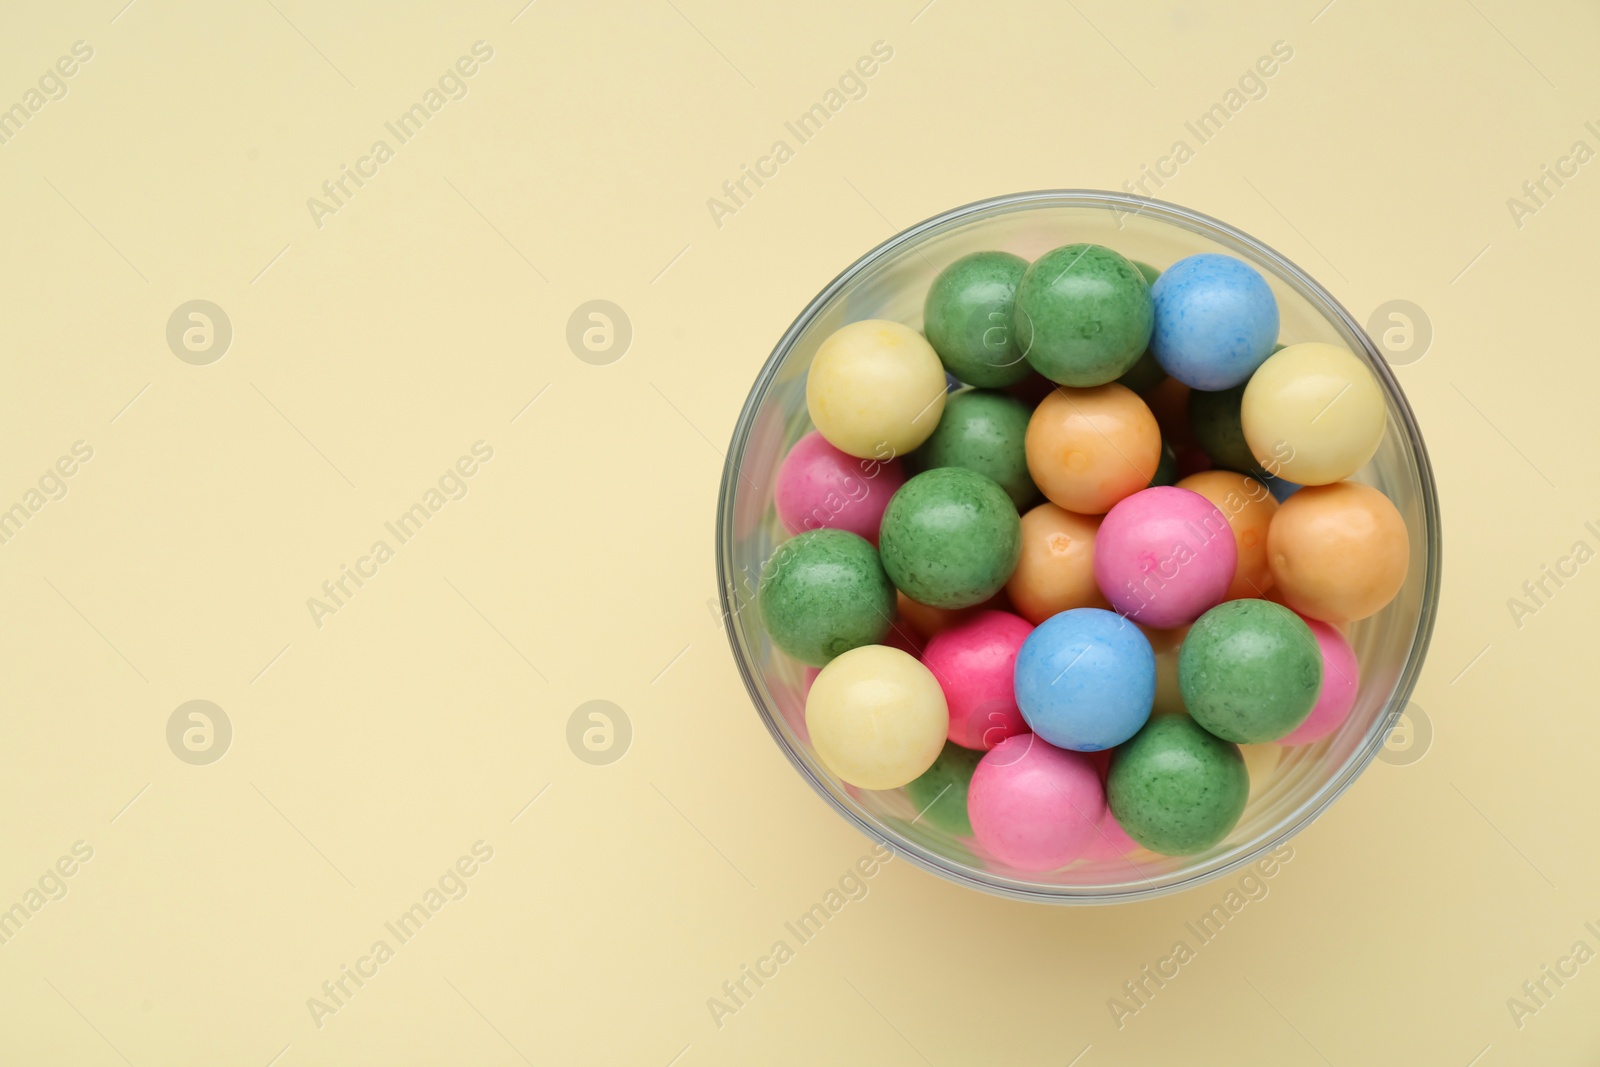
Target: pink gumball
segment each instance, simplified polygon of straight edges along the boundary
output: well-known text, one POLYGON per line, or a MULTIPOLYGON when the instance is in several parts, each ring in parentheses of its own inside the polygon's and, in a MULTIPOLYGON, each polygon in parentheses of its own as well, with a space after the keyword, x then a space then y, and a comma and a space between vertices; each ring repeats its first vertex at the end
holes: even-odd
POLYGON ((905 476, 899 460, 882 461, 852 457, 830 444, 815 430, 797 441, 779 467, 774 494, 776 512, 790 534, 818 528, 834 528, 856 533, 876 545, 882 516, 893 494, 904 484, 905 476))
POLYGON ((1093 762, 1084 754, 1055 748, 1030 733, 1014 736, 999 743, 980 760, 969 785, 968 812, 976 841, 981 849, 999 861, 1018 870, 1034 872, 1058 869, 1083 854, 1106 811, 1105 792, 1093 762))
POLYGON ((1159 630, 1190 624, 1225 597, 1237 565, 1237 543, 1225 516, 1213 503, 1197 493, 1172 486, 1150 487, 1121 500, 1108 512, 1096 534, 1093 567, 1097 585, 1116 611, 1143 625, 1159 630))
POLYGON ((1323 678, 1317 701, 1309 715, 1296 729, 1277 741, 1282 745, 1299 745, 1318 741, 1334 732, 1344 723, 1354 704, 1359 688, 1359 663, 1349 643, 1336 628, 1327 623, 1302 616, 1315 637, 1322 656, 1323 678))
POLYGON ((1081 857, 1086 860, 1096 861, 1117 859, 1138 850, 1141 846, 1130 837, 1117 821, 1108 807, 1097 827, 1097 831, 1090 840, 1081 857))
POLYGON ((939 682, 947 702, 950 722, 948 736, 952 742, 970 749, 989 750, 1009 736, 1028 732, 1014 696, 1014 668, 1018 651, 1033 629, 1031 624, 1008 612, 988 610, 979 613, 935 635, 928 643, 921 659, 939 682))

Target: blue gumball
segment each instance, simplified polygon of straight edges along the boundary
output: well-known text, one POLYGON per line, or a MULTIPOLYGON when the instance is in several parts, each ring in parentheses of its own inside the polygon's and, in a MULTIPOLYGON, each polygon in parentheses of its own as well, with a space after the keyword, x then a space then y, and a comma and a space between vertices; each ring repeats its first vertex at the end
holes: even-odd
POLYGON ((1272 352, 1279 330, 1279 309, 1265 278, 1249 264, 1230 256, 1207 253, 1183 258, 1165 271, 1153 285, 1154 327, 1149 348, 1167 374, 1194 389, 1220 391, 1244 384, 1272 352))
POLYGON ((1149 641, 1138 628, 1118 613, 1095 608, 1079 608, 1056 614, 1034 629, 1017 654, 1014 677, 1016 702, 1031 731, 1055 747, 1087 752, 1112 748, 1133 736, 1149 720, 1156 687, 1156 661, 1149 641))

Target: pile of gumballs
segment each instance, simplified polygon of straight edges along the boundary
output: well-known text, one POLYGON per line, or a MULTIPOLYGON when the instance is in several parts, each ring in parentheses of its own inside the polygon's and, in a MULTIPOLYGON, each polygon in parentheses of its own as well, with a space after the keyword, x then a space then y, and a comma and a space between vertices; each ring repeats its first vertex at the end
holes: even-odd
POLYGON ((1319 342, 1279 345, 1279 308, 1268 282, 1250 264, 1223 254, 1193 254, 1161 272, 1097 244, 1067 244, 1030 262, 1004 251, 973 252, 945 266, 927 292, 921 331, 887 319, 850 322, 816 350, 805 384, 811 431, 783 459, 774 488, 776 513, 791 536, 765 562, 758 590, 759 615, 775 647, 811 668, 799 732, 828 770, 857 790, 904 790, 923 818, 1002 866, 1029 873, 1136 852, 1189 855, 1219 845, 1238 824, 1251 790, 1245 748, 1311 744, 1335 732, 1349 715, 1359 692, 1359 667, 1346 627, 1383 609, 1403 587, 1411 551, 1403 518, 1383 492, 1350 479, 1375 455, 1387 426, 1387 398, 1368 366, 1346 348, 1319 342))

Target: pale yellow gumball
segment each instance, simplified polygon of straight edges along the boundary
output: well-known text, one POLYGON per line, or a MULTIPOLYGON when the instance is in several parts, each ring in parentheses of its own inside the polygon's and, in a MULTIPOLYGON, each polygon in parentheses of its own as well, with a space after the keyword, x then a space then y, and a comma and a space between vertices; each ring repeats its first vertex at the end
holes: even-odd
POLYGON ((810 688, 805 707, 806 726, 817 755, 825 765, 847 783, 867 790, 897 789, 918 777, 930 768, 942 750, 950 724, 945 696, 933 673, 909 653, 888 646, 870 645, 848 650, 824 666, 810 688))
POLYGON ((945 372, 936 352, 921 334, 900 323, 886 320, 863 320, 843 326, 823 341, 809 369, 806 388, 807 406, 813 423, 830 444, 855 457, 885 460, 912 452, 932 434, 942 414, 947 388, 945 372))
POLYGON ((1244 436, 1256 460, 1269 474, 1305 485, 1325 485, 1351 476, 1373 456, 1384 434, 1387 411, 1384 393, 1367 365, 1345 348, 1314 341, 1290 346, 1269 357, 1253 374, 1242 396, 1241 419, 1244 436))
POLYGON ((1283 746, 1273 743, 1260 743, 1239 745, 1249 776, 1249 797, 1254 800, 1270 783, 1284 751, 1283 746))

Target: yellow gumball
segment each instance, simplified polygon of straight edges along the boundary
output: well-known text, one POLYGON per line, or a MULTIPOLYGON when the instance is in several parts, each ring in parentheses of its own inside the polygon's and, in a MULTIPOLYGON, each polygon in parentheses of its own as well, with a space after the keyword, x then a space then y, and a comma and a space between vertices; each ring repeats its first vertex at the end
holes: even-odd
POLYGON ((1387 412, 1384 394, 1368 366, 1348 350, 1336 345, 1314 342, 1288 346, 1266 360, 1252 376, 1242 396, 1241 419, 1244 436, 1258 463, 1270 474, 1305 485, 1323 485, 1342 480, 1357 472, 1375 453, 1384 434, 1387 412))
POLYGON ((932 766, 942 750, 950 724, 945 696, 933 673, 909 653, 888 646, 868 645, 849 650, 829 662, 818 674, 807 697, 805 711, 806 726, 813 745, 823 764, 847 783, 864 789, 883 790, 898 788, 919 777, 932 766))
POLYGON ((1261 794, 1270 783, 1283 753, 1282 746, 1271 743, 1239 745, 1249 776, 1249 797, 1253 799, 1261 794))
POLYGON ((808 410, 813 423, 828 442, 845 453, 862 458, 886 459, 912 452, 932 434, 942 415, 947 388, 945 372, 936 352, 921 334, 900 323, 886 320, 863 320, 843 326, 821 344, 809 369, 806 392, 808 410))

